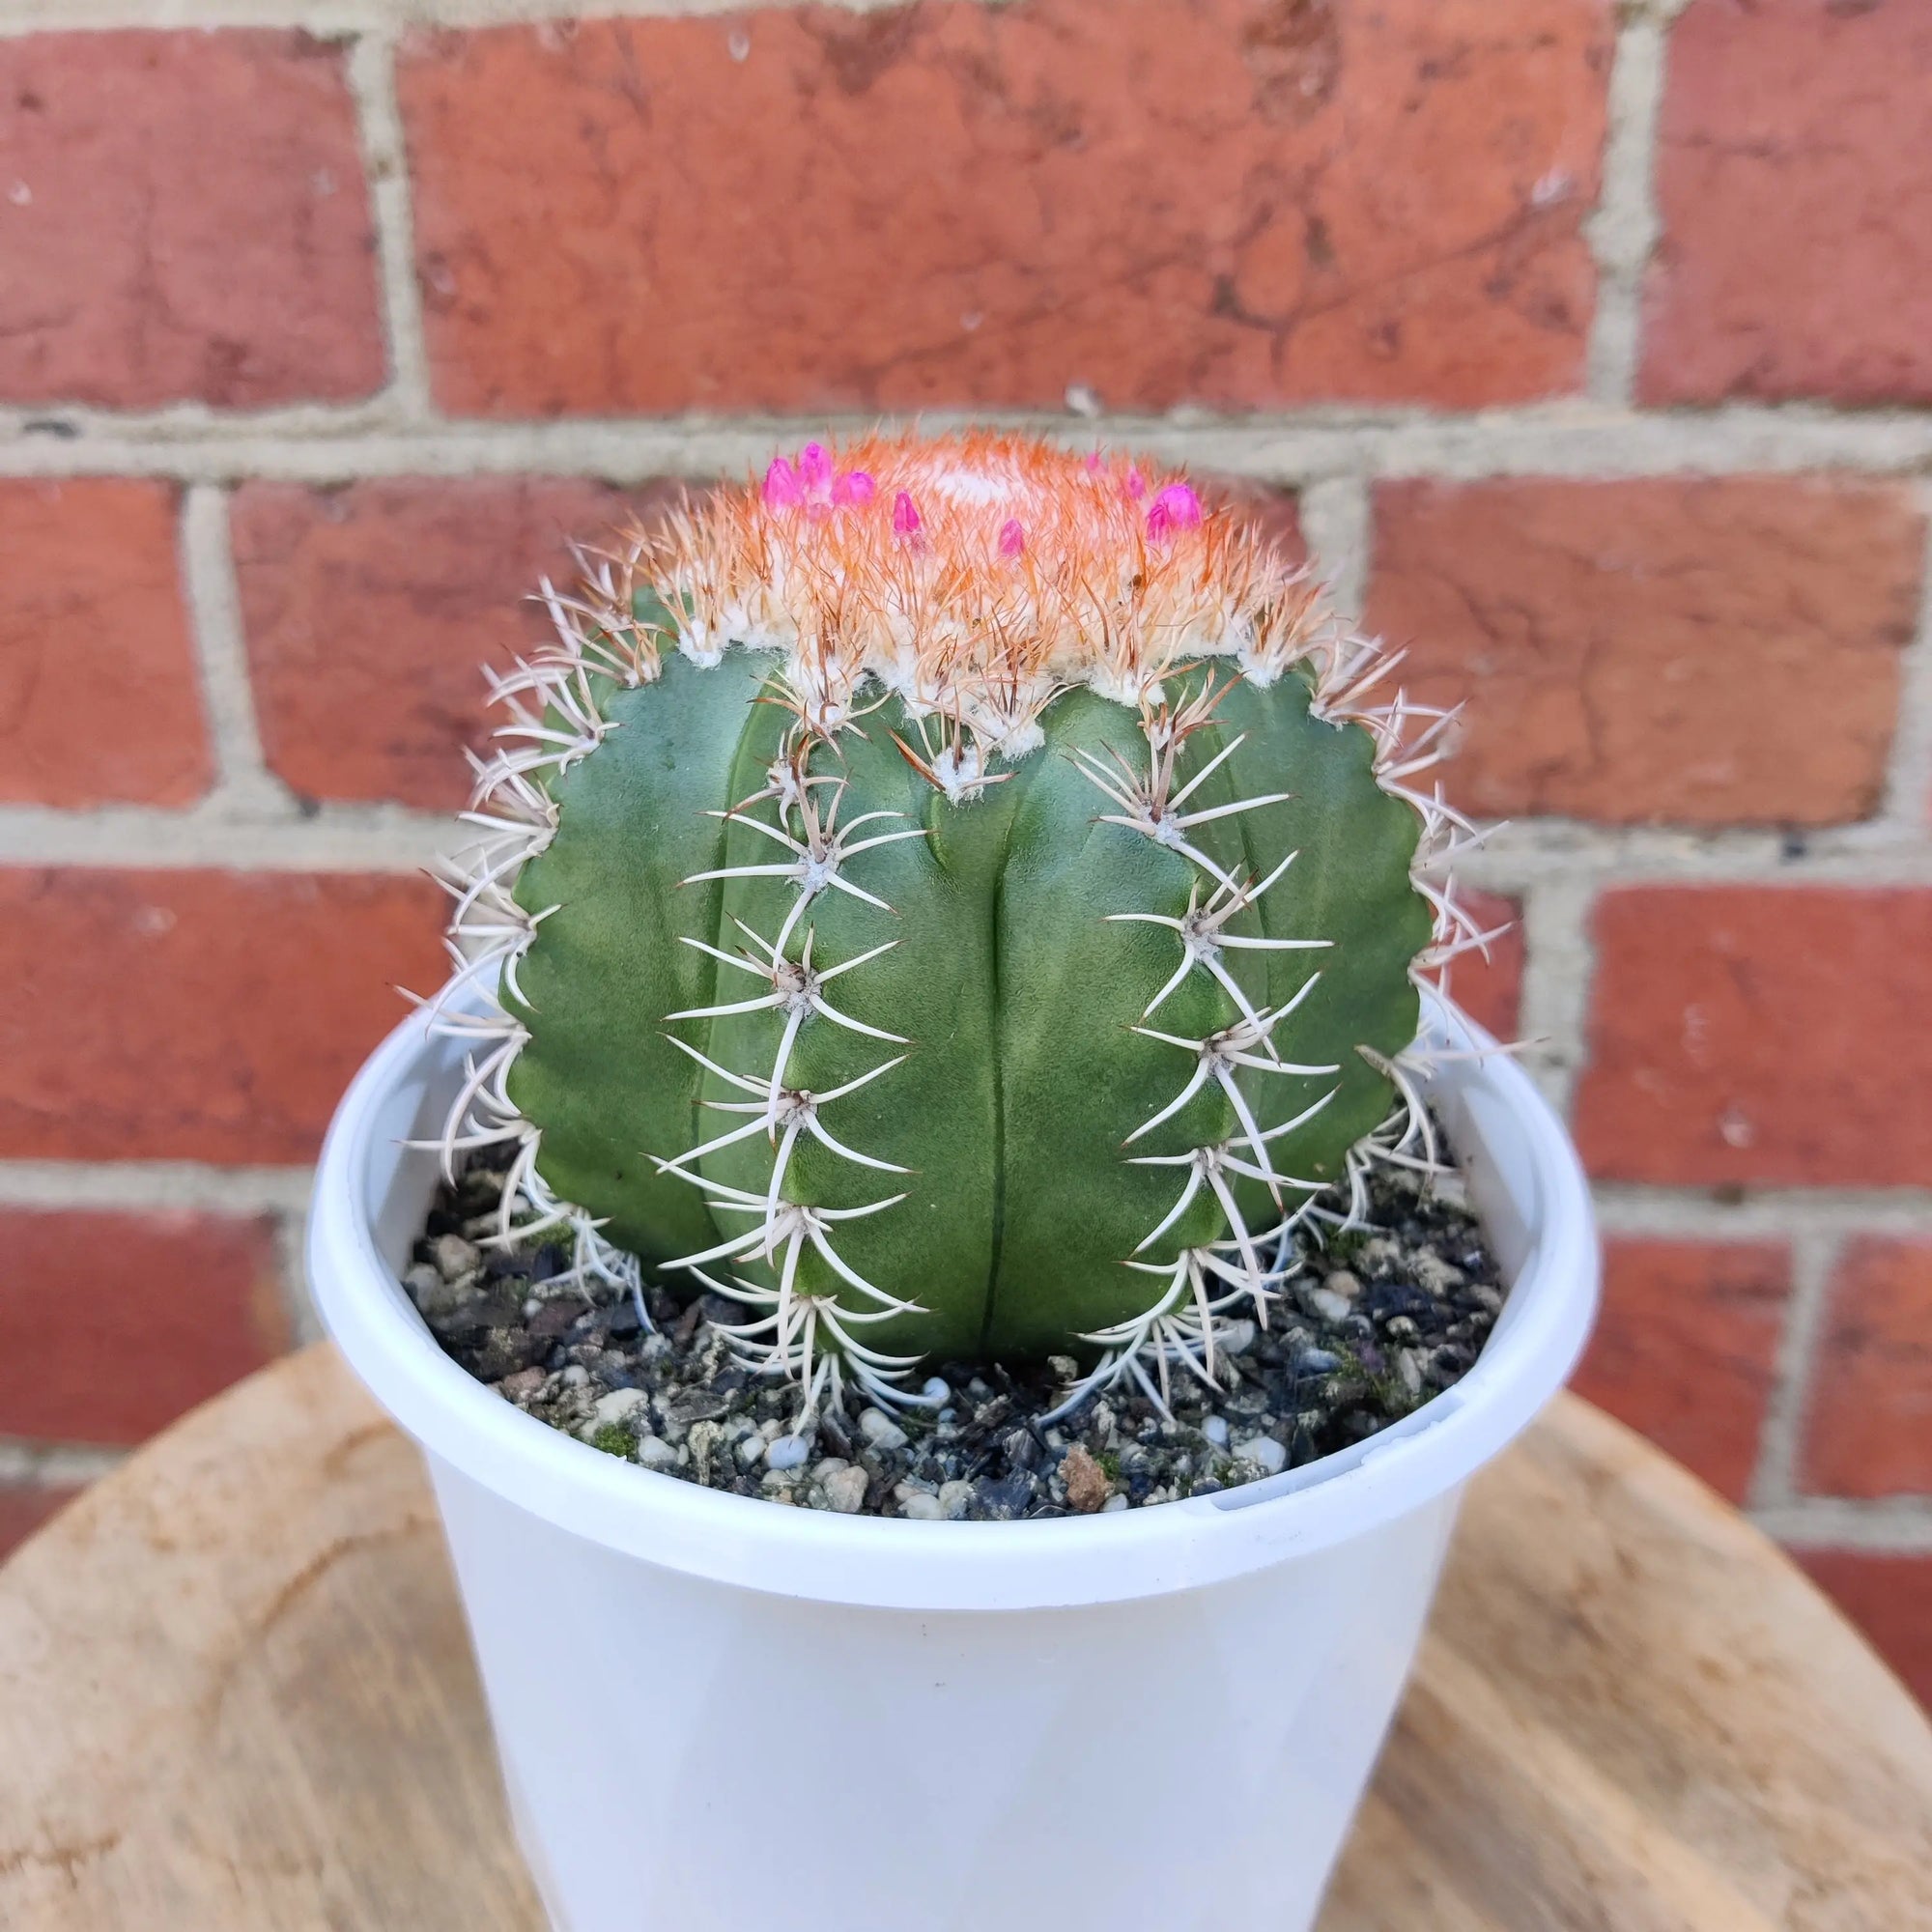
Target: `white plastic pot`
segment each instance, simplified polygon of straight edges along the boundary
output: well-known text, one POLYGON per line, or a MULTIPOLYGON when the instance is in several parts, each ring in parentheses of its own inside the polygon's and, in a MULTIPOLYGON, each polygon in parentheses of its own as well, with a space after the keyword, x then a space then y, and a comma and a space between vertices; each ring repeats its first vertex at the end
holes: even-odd
POLYGON ((716 1492, 613 1460, 525 1415, 443 1356, 397 1281, 436 1184, 432 1157, 400 1145, 434 1128, 459 1080, 460 1048, 410 1021, 371 1058, 341 1104, 322 1158, 307 1249, 315 1293, 330 1333, 376 1397, 424 1448, 460 1581, 521 1840, 557 1932, 1177 1932, 1243 1926, 1300 1932, 1310 1923, 1409 1669, 1466 1479, 1529 1423, 1574 1365, 1594 1310, 1598 1255, 1586 1187, 1561 1125, 1507 1058, 1448 1063, 1431 1090, 1514 1292, 1479 1362, 1461 1383, 1369 1443, 1235 1492, 1142 1510, 1031 1523, 925 1522, 845 1517, 716 1492))

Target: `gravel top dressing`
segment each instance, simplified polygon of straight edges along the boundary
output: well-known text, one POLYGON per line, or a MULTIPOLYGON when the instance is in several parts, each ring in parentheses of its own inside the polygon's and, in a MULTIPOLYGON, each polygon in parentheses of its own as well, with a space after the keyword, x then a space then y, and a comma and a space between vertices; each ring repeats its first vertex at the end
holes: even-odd
POLYGON ((1321 1241, 1311 1229, 1265 1328, 1238 1322, 1209 1390, 1180 1364, 1172 1368, 1169 1416, 1126 1379, 1050 1424, 1080 1374, 1065 1356, 1024 1367, 935 1364, 925 1407, 800 1416, 798 1388, 733 1364, 727 1338, 712 1322, 743 1321, 744 1310, 714 1295, 684 1306, 653 1284, 639 1296, 555 1282, 569 1264, 563 1248, 540 1239, 508 1249, 477 1245, 491 1229, 502 1180, 500 1151, 484 1149, 436 1201, 404 1283, 445 1353, 528 1413, 608 1453, 687 1481, 783 1504, 893 1517, 1007 1521, 1135 1507, 1222 1491, 1307 1463, 1373 1435, 1457 1381, 1472 1366, 1501 1309, 1505 1292, 1456 1178, 1425 1183, 1384 1171, 1372 1180, 1370 1226, 1321 1241))

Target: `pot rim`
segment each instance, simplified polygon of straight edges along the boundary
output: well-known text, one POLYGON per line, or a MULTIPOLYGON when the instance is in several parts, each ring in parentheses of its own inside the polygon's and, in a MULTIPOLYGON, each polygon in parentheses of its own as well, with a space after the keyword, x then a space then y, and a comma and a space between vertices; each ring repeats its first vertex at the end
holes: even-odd
MULTIPOLYGON (((931 1522, 810 1511, 709 1489, 615 1460, 523 1412, 441 1352, 383 1253, 407 1254, 424 1191, 398 1182, 425 1179, 434 1155, 403 1146, 440 1113, 434 1079, 461 1058, 456 1042, 431 1036, 419 1013, 395 1028, 355 1075, 329 1127, 318 1167, 305 1244, 313 1293, 327 1332, 377 1400, 427 1453, 534 1515, 614 1551, 723 1583, 820 1602, 925 1611, 1020 1609, 1117 1602, 1209 1585, 1360 1537, 1458 1487, 1520 1432, 1561 1385, 1581 1350, 1595 1307, 1600 1264, 1588 1186, 1562 1124, 1520 1067, 1501 1052, 1445 1061, 1427 1084, 1464 1171, 1486 1233, 1514 1286, 1476 1365, 1455 1385, 1367 1442, 1232 1491, 1136 1510, 1035 1522, 931 1522)), ((1494 1041, 1448 1006, 1431 1001, 1424 1039, 1465 1056, 1494 1041)))

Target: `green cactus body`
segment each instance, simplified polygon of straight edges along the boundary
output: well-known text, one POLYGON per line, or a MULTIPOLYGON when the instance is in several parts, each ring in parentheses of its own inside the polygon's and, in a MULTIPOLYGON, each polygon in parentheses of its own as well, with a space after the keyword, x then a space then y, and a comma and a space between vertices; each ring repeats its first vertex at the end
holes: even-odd
POLYGON ((1353 1163, 1398 1105, 1399 1059, 1417 1034, 1417 974, 1454 947, 1446 894, 1415 883, 1418 846, 1440 813, 1401 784, 1400 730, 1350 698, 1363 649, 1319 630, 1296 574, 1179 485, 1136 490, 1137 472, 991 440, 953 445, 874 443, 840 465, 815 449, 657 540, 639 539, 559 611, 566 647, 509 682, 525 743, 486 772, 482 811, 505 828, 468 875, 467 929, 507 959, 499 1028, 451 1129, 451 1143, 521 1132, 524 1202, 573 1224, 608 1268, 612 1252, 743 1302, 742 1345, 754 1360, 807 1378, 838 1371, 883 1394, 919 1360, 1096 1356, 1101 1370, 1210 1356, 1222 1319, 1267 1313, 1273 1234, 1353 1163), (1120 567, 1140 631, 1078 682, 1066 673, 1066 610, 1094 597, 1089 545, 1126 526, 1143 543, 1120 567), (767 524, 838 569, 772 616, 714 558, 729 541, 776 576, 767 524), (938 579, 971 643, 940 658, 903 606, 938 579), (934 531, 934 477, 990 474, 1006 489, 934 531), (852 645, 854 580, 891 611, 896 654, 852 645), (1059 646, 1015 653, 999 618, 1016 606, 1059 646), (962 550, 984 581, 963 582, 923 545, 962 550), (1048 526, 1056 491, 1102 530, 1048 526), (882 590, 868 557, 907 560, 882 590), (1149 611, 1166 571, 1185 589, 1149 611))

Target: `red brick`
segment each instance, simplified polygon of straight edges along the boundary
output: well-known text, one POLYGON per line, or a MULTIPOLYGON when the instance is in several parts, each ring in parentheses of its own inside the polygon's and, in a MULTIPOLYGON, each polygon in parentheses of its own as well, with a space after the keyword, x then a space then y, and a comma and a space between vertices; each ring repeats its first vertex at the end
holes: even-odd
POLYGON ((1437 702, 1470 701, 1448 788, 1463 808, 1491 816, 1554 813, 1605 822, 1827 824, 1867 816, 1878 803, 1897 703, 1900 651, 1917 630, 1924 525, 1906 487, 1825 477, 1572 481, 1518 479, 1465 485, 1404 482, 1378 488, 1369 625, 1409 652, 1404 674, 1414 696, 1437 702))
POLYGON ((1672 31, 1656 173, 1663 232, 1649 285, 1642 394, 1657 403, 1816 396, 1851 403, 1932 399, 1932 144, 1925 139, 1926 101, 1932 97, 1932 12, 1916 0, 1696 0, 1672 31))
POLYGON ((1790 1554, 1865 1634, 1873 1646, 1928 1711, 1932 1711, 1932 1555, 1881 1553, 1844 1549, 1800 1549, 1790 1554))
POLYGON ((1459 888, 1455 897, 1486 932, 1502 928, 1490 944, 1487 954, 1473 951, 1451 961, 1446 975, 1449 992, 1457 1006, 1502 1042, 1514 1041, 1520 1033, 1520 1000, 1524 950, 1520 904, 1493 894, 1459 888))
POLYGON ((1577 1392, 1638 1430, 1733 1502, 1744 1502, 1756 1463, 1790 1287, 1790 1254, 1779 1244, 1634 1238, 1607 1242, 1603 1305, 1590 1349, 1572 1384, 1577 1392))
POLYGON ((402 479, 321 491, 298 484, 249 482, 237 493, 232 513, 235 554, 265 753, 272 769, 300 794, 326 799, 392 799, 432 808, 460 804, 469 785, 461 747, 482 747, 492 726, 481 666, 505 667, 510 654, 549 636, 548 619, 528 599, 546 574, 562 582, 575 576, 566 540, 602 541, 613 527, 670 499, 673 485, 623 494, 584 480, 550 478, 402 479))
POLYGON ((293 32, 126 32, 32 35, 0 42, 0 398, 142 408, 186 399, 232 407, 368 395, 384 380, 370 217, 342 48, 293 32))
POLYGON ((179 568, 176 536, 177 492, 166 484, 124 479, 86 479, 64 482, 0 481, 0 800, 75 809, 122 800, 174 806, 202 795, 213 776, 179 568))
POLYGON ((1606 0, 1035 0, 993 9, 970 0, 934 1, 860 15, 827 6, 416 37, 400 63, 436 393, 448 409, 485 414, 991 404, 1057 407, 1076 383, 1116 408, 1251 405, 1333 398, 1470 405, 1573 392, 1579 385, 1595 276, 1579 228, 1596 196, 1611 10, 1606 0))
POLYGON ((37 1486, 0 1487, 0 1557, 1 1561, 80 1492, 71 1486, 37 1486))
POLYGON ((11 990, 0 1015, 0 1155, 75 1159, 181 1158, 234 1163, 295 1163, 312 1158, 336 1097, 360 1058, 405 1011, 391 983, 430 990, 445 974, 438 942, 440 894, 424 879, 381 876, 21 868, 0 870, 0 978, 11 990))
POLYGON ((184 1212, 129 1213, 10 1209, 0 1214, 0 1239, 10 1263, 0 1286, 0 1434, 51 1440, 125 1445, 138 1441, 289 1347, 288 1323, 277 1293, 274 1227, 266 1219, 228 1219, 184 1212))
POLYGON ((1827 1320, 1812 1377, 1801 1455, 1801 1483, 1809 1492, 1867 1498, 1901 1493, 1932 1494, 1932 1241, 1864 1237, 1849 1245, 1831 1287, 1827 1320))
POLYGON ((1599 1177, 1687 1185, 1736 1183, 1932 1185, 1932 1030, 1924 1025, 1926 959, 1932 958, 1932 890, 1677 885, 1632 888, 1605 895, 1595 912, 1597 953, 1587 1067, 1577 1100, 1577 1136, 1586 1159, 1599 1177))

